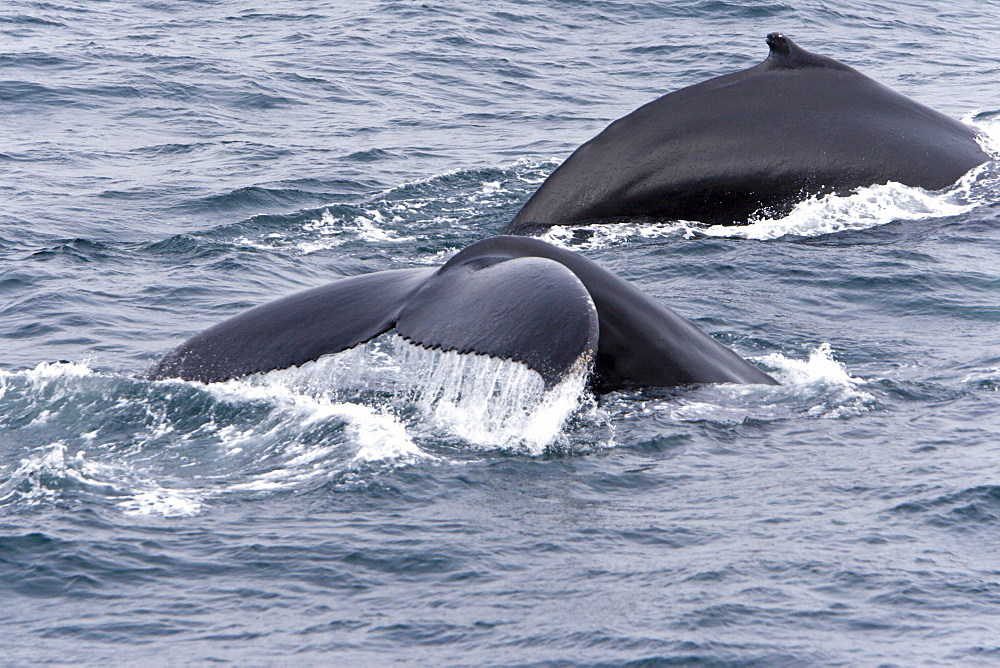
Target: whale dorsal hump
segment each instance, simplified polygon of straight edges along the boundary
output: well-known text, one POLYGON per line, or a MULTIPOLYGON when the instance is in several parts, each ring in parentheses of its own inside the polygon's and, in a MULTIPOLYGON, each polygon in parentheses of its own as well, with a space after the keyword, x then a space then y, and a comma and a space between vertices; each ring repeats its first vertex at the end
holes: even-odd
POLYGON ((762 65, 768 69, 798 69, 813 68, 855 71, 850 67, 832 58, 811 53, 800 47, 794 42, 780 32, 771 32, 765 38, 770 50, 769 55, 762 65))

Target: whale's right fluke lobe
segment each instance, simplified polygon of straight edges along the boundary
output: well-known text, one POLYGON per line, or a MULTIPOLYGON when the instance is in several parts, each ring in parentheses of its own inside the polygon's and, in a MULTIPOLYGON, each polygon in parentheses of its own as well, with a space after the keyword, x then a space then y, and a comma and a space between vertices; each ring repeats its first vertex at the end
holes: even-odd
POLYGON ((587 289, 572 271, 558 262, 540 257, 499 257, 487 255, 463 261, 462 256, 449 263, 409 300, 397 318, 396 330, 404 338, 426 347, 487 355, 521 362, 541 374, 547 386, 552 386, 564 377, 582 357, 593 359, 598 345, 598 315, 587 289))

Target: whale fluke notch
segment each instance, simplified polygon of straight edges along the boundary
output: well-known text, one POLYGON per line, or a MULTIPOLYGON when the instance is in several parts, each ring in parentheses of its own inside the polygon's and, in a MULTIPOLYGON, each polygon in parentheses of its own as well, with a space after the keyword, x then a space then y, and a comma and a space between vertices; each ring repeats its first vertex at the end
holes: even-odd
POLYGON ((581 362, 593 362, 592 386, 601 391, 631 386, 726 382, 775 384, 773 379, 700 330, 693 323, 585 257, 536 239, 504 236, 490 238, 467 247, 441 267, 391 270, 347 278, 253 308, 199 333, 170 352, 146 374, 149 379, 179 378, 209 383, 297 365, 361 344, 393 328, 407 341, 427 348, 486 355, 521 362, 540 374, 548 388, 554 386, 581 362))

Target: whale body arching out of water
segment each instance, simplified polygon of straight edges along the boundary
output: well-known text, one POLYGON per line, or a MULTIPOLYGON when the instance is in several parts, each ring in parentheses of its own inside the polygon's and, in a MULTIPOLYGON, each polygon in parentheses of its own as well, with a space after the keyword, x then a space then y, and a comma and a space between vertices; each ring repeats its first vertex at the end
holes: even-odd
POLYGON ((633 386, 671 386, 694 383, 777 383, 679 314, 584 256, 529 237, 497 236, 470 245, 441 266, 382 271, 343 279, 252 308, 196 335, 167 354, 146 374, 149 379, 179 378, 211 383, 271 370, 292 367, 359 345, 391 329, 410 342, 427 348, 487 355, 520 362, 541 374, 548 388, 556 384, 582 363, 593 363, 592 388, 603 391, 633 386))
POLYGON ((764 63, 672 92, 617 120, 579 148, 550 175, 507 226, 506 234, 525 234, 555 225, 582 224, 640 218, 689 220, 723 225, 746 222, 756 214, 782 215, 808 196, 834 192, 842 194, 857 188, 892 181, 936 191, 949 186, 974 167, 990 159, 977 142, 975 129, 894 91, 835 59, 807 52, 779 32, 767 35, 770 52, 764 63))
MULTIPOLYGON (((667 218, 719 223, 745 222, 756 213, 782 214, 807 196, 893 181, 929 189, 942 189, 988 159, 972 128, 897 93, 836 60, 807 52, 777 32, 767 37, 770 53, 764 63, 665 95, 618 120, 574 152, 539 188, 506 229, 519 235, 554 225, 613 221, 625 218, 667 218)), ((583 256, 536 239, 500 235, 472 244, 442 266, 383 271, 347 278, 250 309, 195 336, 164 356, 146 376, 214 382, 299 365, 358 345, 392 329, 409 342, 428 348, 487 355, 520 362, 537 371, 551 388, 582 362, 593 363, 592 386, 599 391, 634 386, 670 386, 694 383, 773 383, 777 382, 678 314, 583 256)))

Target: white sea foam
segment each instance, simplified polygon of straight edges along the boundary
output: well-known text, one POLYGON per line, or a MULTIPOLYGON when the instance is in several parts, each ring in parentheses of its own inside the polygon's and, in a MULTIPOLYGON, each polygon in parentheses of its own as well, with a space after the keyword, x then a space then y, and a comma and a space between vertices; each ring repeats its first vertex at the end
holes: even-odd
POLYGON ((204 493, 198 490, 168 488, 122 463, 110 464, 89 460, 82 450, 68 457, 66 444, 60 440, 45 447, 37 449, 26 456, 0 487, 0 504, 17 496, 22 503, 34 504, 54 500, 62 493, 62 488, 68 485, 91 493, 118 499, 117 506, 126 513, 149 515, 154 514, 169 517, 194 515, 201 511, 204 493))
POLYGON ((53 380, 69 378, 78 378, 92 375, 96 373, 85 363, 63 362, 47 362, 38 364, 33 368, 13 372, 0 369, 0 398, 2 398, 7 388, 14 379, 26 379, 33 387, 38 388, 50 384, 53 380))
POLYGON ((125 513, 177 517, 202 513, 212 499, 228 493, 301 489, 352 475, 352 471, 399 466, 438 458, 420 449, 417 438, 452 436, 475 448, 513 448, 537 455, 560 437, 562 427, 586 393, 587 365, 581 362, 565 381, 547 391, 539 374, 518 363, 481 356, 427 350, 392 335, 302 366, 213 384, 174 380, 152 383, 94 372, 86 364, 56 363, 16 372, 0 371, 0 399, 27 428, 60 429, 67 435, 52 445, 28 450, 20 463, 0 472, 0 502, 51 502, 68 493, 103 496, 125 513), (123 418, 135 422, 124 442, 103 424, 123 418), (189 465, 202 472, 190 479, 183 476, 189 465), (94 415, 79 414, 82 400, 94 415))
POLYGON ((595 250, 620 245, 638 240, 692 236, 692 230, 697 228, 699 224, 685 221, 666 222, 625 222, 594 224, 583 226, 552 226, 538 237, 557 246, 574 250, 595 250))
POLYGON ((137 421, 134 442, 117 442, 99 438, 102 430, 84 427, 54 445, 29 451, 15 470, 1 471, 0 502, 16 498, 19 503, 58 498, 65 486, 109 497, 123 512, 173 517, 201 513, 207 499, 233 490, 289 489, 311 480, 333 477, 357 466, 407 463, 425 457, 407 433, 403 424, 390 412, 325 396, 296 391, 268 374, 209 385, 178 380, 165 381, 152 386, 118 376, 97 374, 84 364, 56 363, 16 372, 0 371, 0 397, 18 410, 21 419, 31 418, 26 427, 67 428, 66 420, 76 420, 81 399, 100 414, 125 415, 137 421), (214 460, 207 467, 217 474, 195 484, 162 480, 157 463, 164 457, 180 463, 193 456, 188 463, 203 466, 201 456, 214 460), (172 452, 188 443, 205 444, 179 460, 172 452), (179 393, 190 395, 187 408, 172 401, 179 393), (197 399, 201 392, 213 397, 208 404, 197 399), (88 457, 81 447, 93 450, 96 458, 88 457), (227 465, 225 457, 244 453, 227 465))
POLYGON ((541 238, 553 244, 572 249, 599 249, 637 240, 670 237, 690 238, 699 235, 713 237, 767 240, 789 236, 810 237, 850 230, 866 229, 901 220, 917 220, 956 216, 973 209, 983 203, 979 193, 985 190, 979 182, 989 169, 988 164, 976 168, 964 176, 958 184, 944 191, 929 191, 893 182, 862 188, 848 195, 833 195, 813 196, 799 203, 785 216, 774 218, 758 218, 746 224, 732 225, 708 225, 685 221, 658 223, 633 223, 629 222, 580 226, 556 226, 546 231, 541 238))
POLYGON ((415 403, 434 424, 476 445, 493 448, 524 448, 531 454, 538 455, 556 439, 569 416, 580 404, 589 371, 589 360, 581 360, 559 384, 547 391, 541 375, 520 363, 481 355, 434 351, 411 344, 396 336, 395 345, 401 368, 396 392, 415 403))
POLYGON ((203 511, 204 505, 199 492, 191 490, 180 490, 160 488, 136 493, 119 504, 119 508, 127 514, 140 515, 157 515, 165 517, 179 517, 196 515, 203 511))
POLYGON ((703 386, 694 391, 651 406, 648 410, 655 411, 673 422, 707 421, 718 424, 736 425, 748 419, 774 420, 802 416, 816 418, 847 418, 867 412, 877 405, 877 399, 861 387, 864 381, 851 375, 843 364, 835 359, 829 343, 824 343, 811 351, 807 359, 799 360, 775 353, 753 358, 782 384, 777 386, 728 384, 703 386))
POLYGON ((788 236, 810 237, 850 230, 866 229, 901 220, 917 220, 955 216, 974 209, 980 203, 970 199, 970 187, 984 170, 980 167, 965 175, 959 183, 947 190, 934 192, 893 182, 861 188, 849 195, 835 195, 813 196, 796 205, 786 216, 775 218, 761 218, 744 225, 715 225, 697 228, 697 233, 717 237, 733 237, 760 240, 765 240, 788 236))
MULTIPOLYGON (((326 421, 339 420, 345 422, 344 441, 309 443, 294 440, 280 443, 280 453, 268 457, 269 469, 253 473, 246 480, 226 486, 226 490, 246 490, 259 491, 295 488, 312 480, 329 478, 361 464, 380 463, 395 466, 414 462, 419 459, 435 459, 432 455, 422 452, 407 433, 403 424, 393 417, 363 405, 348 403, 333 403, 320 399, 294 426, 295 430, 307 429, 313 424, 326 421), (345 447, 354 451, 345 463, 343 456, 345 447)), ((235 438, 226 438, 226 445, 234 452, 241 451, 248 434, 235 438)), ((258 440, 258 435, 254 434, 248 438, 258 440)))
MULTIPOLYGON (((277 407, 278 413, 269 424, 271 429, 291 437, 321 422, 340 421, 346 424, 349 447, 354 449, 351 462, 369 462, 381 460, 399 460, 408 461, 431 456, 422 452, 409 436, 400 422, 389 412, 354 403, 337 400, 336 394, 346 388, 336 381, 347 379, 346 372, 350 369, 361 369, 363 351, 347 351, 346 360, 325 359, 301 369, 287 369, 242 379, 207 385, 206 389, 219 399, 237 402, 264 401, 277 407)), ((298 464, 311 464, 344 448, 341 444, 327 446, 297 442, 286 438, 284 448, 291 457, 288 462, 293 472, 298 464)), ((246 440, 258 441, 261 437, 259 430, 255 429, 250 432, 234 433, 227 438, 225 444, 228 449, 241 448, 246 440)))
POLYGON ((876 405, 877 401, 873 395, 860 388, 864 381, 851 375, 844 364, 834 358, 830 343, 824 342, 811 351, 806 360, 799 360, 777 353, 771 353, 754 359, 769 369, 786 390, 796 393, 801 397, 815 397, 821 400, 806 411, 809 416, 830 418, 847 417, 866 412, 876 405))
POLYGON ((5 502, 15 496, 19 496, 26 501, 31 502, 44 498, 55 496, 55 491, 39 483, 40 476, 46 473, 56 472, 57 475, 65 470, 65 445, 59 441, 50 446, 42 449, 21 460, 19 465, 0 486, 0 502, 5 502))
MULTIPOLYGON (((45 396, 49 402, 61 400, 69 392, 75 391, 70 386, 73 380, 96 375, 94 371, 85 363, 60 362, 40 363, 33 368, 12 372, 0 369, 0 399, 11 398, 8 394, 27 391, 36 396, 45 396)), ((51 412, 43 409, 33 419, 33 424, 41 424, 50 418, 51 412)), ((0 426, 4 423, 4 416, 0 414, 0 426)))
MULTIPOLYGON (((557 438, 565 421, 578 405, 585 390, 589 365, 583 360, 556 387, 546 390, 541 376, 523 364, 482 355, 431 350, 412 344, 394 334, 370 344, 325 357, 297 368, 271 372, 243 382, 276 393, 279 387, 291 397, 311 397, 300 401, 329 401, 328 397, 359 390, 369 390, 383 393, 384 411, 400 410, 406 405, 416 405, 424 421, 477 447, 496 448, 522 448, 537 455, 557 438)), ((405 447, 387 436, 367 441, 382 444, 370 452, 388 451, 400 456, 420 452, 412 443, 405 447)), ((406 435, 394 428, 386 430, 386 434, 406 435)))
POLYGON ((280 385, 295 393, 319 397, 355 392, 366 389, 377 390, 390 390, 399 371, 399 363, 394 354, 391 344, 385 344, 383 337, 376 341, 349 349, 339 353, 328 355, 294 368, 277 370, 250 378, 250 382, 267 385, 280 385))
POLYGON ((832 349, 828 342, 824 342, 812 350, 806 360, 789 358, 779 353, 774 353, 754 358, 773 370, 772 373, 777 376, 779 381, 785 384, 799 385, 820 383, 847 387, 860 383, 861 379, 851 376, 844 364, 834 359, 832 349))
POLYGON ((348 219, 339 218, 333 215, 329 209, 323 209, 319 219, 303 223, 302 231, 318 234, 320 238, 297 242, 297 248, 303 254, 309 254, 342 245, 349 241, 359 240, 369 242, 385 242, 398 243, 416 240, 411 236, 401 236, 387 227, 392 224, 398 224, 404 220, 398 213, 382 211, 376 208, 364 209, 364 214, 348 219))
POLYGON ((978 138, 983 150, 990 154, 994 159, 1000 159, 1000 112, 985 113, 971 112, 961 119, 963 122, 976 128, 980 133, 978 138))

